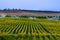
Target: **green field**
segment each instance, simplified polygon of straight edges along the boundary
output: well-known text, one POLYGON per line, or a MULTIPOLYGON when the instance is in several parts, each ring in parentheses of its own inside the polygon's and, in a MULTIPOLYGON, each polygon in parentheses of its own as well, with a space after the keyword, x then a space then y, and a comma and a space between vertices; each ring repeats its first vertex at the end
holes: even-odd
POLYGON ((60 40, 60 20, 54 20, 40 19, 36 19, 22 18, 11 18, 5 17, 7 18, 0 18, 0 40, 60 40))

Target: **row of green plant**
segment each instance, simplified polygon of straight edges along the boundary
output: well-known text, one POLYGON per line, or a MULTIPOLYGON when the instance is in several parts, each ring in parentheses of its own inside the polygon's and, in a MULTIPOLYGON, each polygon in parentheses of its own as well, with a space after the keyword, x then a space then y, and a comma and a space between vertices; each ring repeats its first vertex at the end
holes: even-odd
POLYGON ((39 39, 44 40, 60 40, 60 20, 55 20, 57 21, 53 20, 41 19, 32 20, 27 18, 17 18, 19 19, 15 18, 11 18, 7 17, 5 18, 0 18, 0 39, 3 40, 12 40, 10 39, 15 40, 21 40, 19 39, 24 40, 41 40, 39 39))

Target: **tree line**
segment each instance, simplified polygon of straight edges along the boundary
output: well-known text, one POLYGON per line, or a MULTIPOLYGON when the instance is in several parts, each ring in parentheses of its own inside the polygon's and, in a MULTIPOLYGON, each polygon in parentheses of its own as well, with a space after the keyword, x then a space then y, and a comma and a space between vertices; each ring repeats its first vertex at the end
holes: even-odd
POLYGON ((60 13, 60 11, 52 11, 40 10, 31 10, 19 9, 13 9, 15 8, 11 9, 9 8, 7 9, 0 9, 0 12, 19 12, 23 11, 28 12, 40 12, 51 13, 60 13))

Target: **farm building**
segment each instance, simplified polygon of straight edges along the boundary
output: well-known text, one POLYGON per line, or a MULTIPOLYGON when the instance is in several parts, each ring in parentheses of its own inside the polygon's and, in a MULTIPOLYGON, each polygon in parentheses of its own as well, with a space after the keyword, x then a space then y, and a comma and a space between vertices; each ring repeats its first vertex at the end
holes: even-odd
POLYGON ((54 11, 43 11, 31 10, 16 10, 18 9, 13 10, 9 10, 3 9, 5 10, 0 10, 0 17, 5 17, 6 15, 13 16, 31 16, 29 17, 34 16, 43 16, 47 18, 48 19, 60 19, 60 12, 54 11))

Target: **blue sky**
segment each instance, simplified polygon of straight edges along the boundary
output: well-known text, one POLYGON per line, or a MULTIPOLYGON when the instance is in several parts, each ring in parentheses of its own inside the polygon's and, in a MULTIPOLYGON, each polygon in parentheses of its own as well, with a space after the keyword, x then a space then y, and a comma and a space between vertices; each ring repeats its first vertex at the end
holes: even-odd
POLYGON ((9 8, 11 9, 14 8, 20 9, 18 8, 22 9, 35 10, 51 10, 56 11, 60 11, 60 0, 0 0, 0 9, 9 8))

